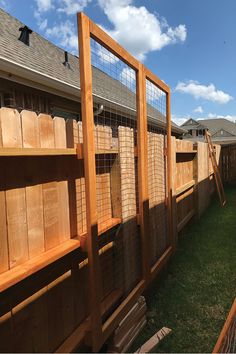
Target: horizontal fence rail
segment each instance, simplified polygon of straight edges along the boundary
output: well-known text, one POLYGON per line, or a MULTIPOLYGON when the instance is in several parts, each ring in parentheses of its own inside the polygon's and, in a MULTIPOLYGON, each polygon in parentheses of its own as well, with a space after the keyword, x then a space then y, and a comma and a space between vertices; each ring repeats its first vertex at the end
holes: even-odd
MULTIPOLYGON (((75 352, 82 343, 90 346, 94 352, 99 350, 153 279, 167 262, 177 246, 177 235, 193 218, 202 214, 210 202, 209 188, 213 193, 214 187, 213 175, 206 144, 189 142, 176 139, 172 134, 170 104, 171 99, 169 87, 113 40, 81 12, 78 16, 81 109, 78 120, 54 117, 25 110, 18 112, 15 108, 0 108, 0 255, 0 351, 75 352), (114 98, 112 102, 97 100, 97 87, 112 93, 114 98)), ((219 163, 220 147, 216 145, 217 158, 219 163)))

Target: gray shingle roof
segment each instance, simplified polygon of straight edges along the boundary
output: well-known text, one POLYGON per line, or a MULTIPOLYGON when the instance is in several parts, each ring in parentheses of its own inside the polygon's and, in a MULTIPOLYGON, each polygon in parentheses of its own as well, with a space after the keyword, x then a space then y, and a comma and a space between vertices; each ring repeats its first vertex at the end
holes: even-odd
MULTIPOLYGON (((64 50, 58 47, 38 34, 34 32, 30 35, 30 47, 18 40, 20 34, 19 29, 23 24, 0 8, 0 57, 18 64, 52 78, 62 81, 66 84, 74 86, 80 90, 80 73, 78 57, 68 53, 70 69, 63 65, 65 55, 64 50)), ((99 69, 93 67, 93 94, 109 102, 113 102, 121 107, 125 107, 133 111, 136 111, 136 99, 135 94, 131 92, 128 88, 119 81, 114 79, 99 69)), ((156 109, 150 105, 147 106, 148 116, 157 119, 165 124, 165 117, 156 109)), ((180 132, 184 130, 174 124, 176 130, 180 132)))
POLYGON ((236 136, 236 123, 235 123, 224 118, 216 118, 214 119, 204 119, 198 120, 199 123, 205 125, 209 130, 212 135, 213 135, 222 129, 230 133, 235 136, 236 136))

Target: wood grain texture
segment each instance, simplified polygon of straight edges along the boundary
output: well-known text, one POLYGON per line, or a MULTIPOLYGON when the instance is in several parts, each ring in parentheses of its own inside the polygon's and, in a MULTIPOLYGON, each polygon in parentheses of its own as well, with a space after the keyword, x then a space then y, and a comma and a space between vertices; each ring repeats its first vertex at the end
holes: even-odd
POLYGON ((98 250, 98 226, 96 200, 96 181, 95 158, 94 127, 93 107, 92 86, 91 51, 90 50, 90 23, 88 18, 81 12, 78 16, 79 50, 80 54, 79 58, 80 64, 81 107, 82 109, 83 134, 84 156, 85 179, 86 197, 87 234, 87 244, 89 264, 89 281, 90 301, 91 321, 92 347, 94 351, 97 351, 100 347, 102 343, 102 326, 100 306, 99 306, 101 295, 101 277, 98 250))
MULTIPOLYGON (((8 245, 7 222, 6 215, 6 206, 5 185, 5 177, 3 172, 3 168, 1 170, 2 170, 0 174, 0 273, 1 273, 9 269, 9 264, 8 245)), ((4 114, 4 109, 0 109, 0 147, 2 147, 2 126, 1 121, 4 114)))
MULTIPOLYGON (((70 226, 69 205, 69 201, 68 182, 65 175, 63 175, 63 168, 62 163, 64 162, 60 159, 57 159, 56 164, 58 181, 57 183, 59 203, 59 237, 60 243, 70 238, 70 226)), ((66 137, 66 123, 63 118, 55 117, 53 120, 54 126, 55 148, 66 148, 67 144, 66 137)))
MULTIPOLYGON (((53 175, 54 171, 52 171, 51 160, 48 160, 47 169, 45 172, 48 176, 52 175, 51 177, 54 181, 43 184, 43 198, 44 220, 45 244, 45 250, 49 250, 50 248, 54 247, 60 243, 59 232, 59 198, 57 184, 55 180, 55 175, 53 175)), ((48 115, 40 114, 38 118, 39 122, 40 146, 43 148, 54 148, 55 146, 54 127, 52 118, 48 115)))
MULTIPOLYGON (((44 236, 44 230, 43 207, 43 197, 42 184, 37 183, 36 177, 38 174, 37 166, 31 163, 31 160, 27 160, 27 164, 26 169, 30 171, 29 174, 31 176, 30 183, 32 185, 26 185, 26 197, 27 219, 28 238, 29 252, 29 258, 32 258, 40 254, 45 251, 44 236)), ((28 111, 22 111, 21 114, 22 134, 23 142, 23 147, 30 148, 39 148, 40 144, 39 135, 39 131, 38 118, 36 113, 28 111)))
MULTIPOLYGON (((16 186, 22 183, 24 178, 22 169, 18 161, 6 161, 5 165, 6 173, 7 173, 5 181, 6 185, 6 210, 8 230, 9 260, 10 268, 17 266, 27 260, 29 256, 28 249, 27 231, 26 198, 25 189, 23 186, 18 188, 16 186)), ((2 141, 3 147, 22 147, 22 143, 21 124, 20 115, 16 110, 5 108, 1 108, 1 119, 2 141)))

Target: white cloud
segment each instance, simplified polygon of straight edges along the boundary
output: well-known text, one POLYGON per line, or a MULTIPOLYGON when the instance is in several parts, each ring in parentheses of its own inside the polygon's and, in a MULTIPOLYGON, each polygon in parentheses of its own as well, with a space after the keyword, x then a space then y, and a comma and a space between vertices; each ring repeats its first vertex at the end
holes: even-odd
POLYGON ((42 31, 44 31, 47 27, 48 22, 47 19, 41 20, 41 23, 37 24, 39 25, 39 29, 42 31))
POLYGON ((54 7, 52 1, 53 0, 35 0, 37 5, 37 8, 38 12, 43 13, 41 12, 46 12, 50 10, 54 7))
POLYGON ((209 119, 219 118, 223 118, 234 122, 236 121, 236 116, 230 115, 221 115, 213 113, 209 113, 208 116, 209 119))
POLYGON ((134 70, 132 68, 128 67, 124 67, 121 72, 120 75, 120 81, 130 89, 135 89, 136 85, 136 74, 134 70))
POLYGON ((104 11, 113 26, 112 30, 105 29, 111 36, 140 60, 144 60, 147 54, 152 51, 160 50, 167 45, 185 41, 187 33, 186 27, 182 24, 175 28, 170 28, 165 20, 161 20, 155 15, 149 12, 144 6, 138 7, 132 5, 133 0, 98 0, 99 5, 104 11))
POLYGON ((102 62, 106 64, 113 64, 119 61, 119 58, 112 53, 104 47, 99 44, 97 46, 97 51, 96 53, 99 57, 101 61, 102 62))
POLYGON ((63 12, 67 14, 68 15, 74 15, 78 12, 83 11, 83 9, 92 1, 90 0, 61 0, 61 3, 59 8, 58 9, 59 12, 63 12))
POLYGON ((196 107, 193 111, 193 112, 198 113, 203 113, 203 110, 201 106, 196 107))
POLYGON ((51 28, 47 28, 46 33, 46 34, 49 38, 52 37, 56 39, 58 39, 60 45, 68 49, 72 50, 72 52, 73 52, 77 51, 78 47, 78 40, 77 33, 73 25, 69 20, 66 21, 55 26, 51 28))
POLYGON ((173 113, 171 118, 173 122, 179 126, 180 126, 187 121, 190 117, 190 116, 181 117, 177 116, 174 114, 173 113))
POLYGON ((177 85, 175 89, 176 91, 189 94, 196 98, 197 99, 201 98, 209 101, 216 102, 221 104, 225 104, 229 102, 229 101, 233 99, 233 97, 226 93, 220 90, 217 90, 215 86, 212 83, 207 86, 208 85, 203 85, 196 81, 190 80, 188 83, 180 82, 177 85))

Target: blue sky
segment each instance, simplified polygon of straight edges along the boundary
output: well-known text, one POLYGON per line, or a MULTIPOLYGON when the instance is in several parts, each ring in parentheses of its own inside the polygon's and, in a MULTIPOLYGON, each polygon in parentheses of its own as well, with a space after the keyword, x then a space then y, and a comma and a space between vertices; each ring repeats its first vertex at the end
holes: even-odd
POLYGON ((0 6, 39 33, 58 45, 73 53, 77 52, 76 11, 83 11, 94 21, 103 27, 120 43, 170 86, 172 90, 172 115, 177 123, 182 123, 187 117, 202 118, 226 117, 232 120, 236 120, 236 22, 236 0, 223 1, 219 0, 151 0, 147 1, 133 0, 0 0, 0 6))

